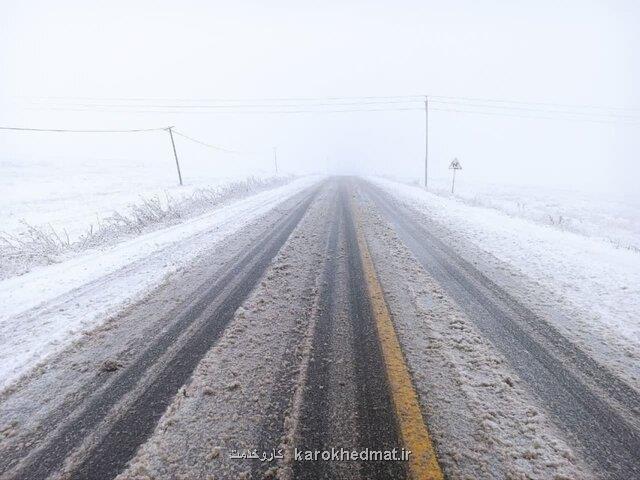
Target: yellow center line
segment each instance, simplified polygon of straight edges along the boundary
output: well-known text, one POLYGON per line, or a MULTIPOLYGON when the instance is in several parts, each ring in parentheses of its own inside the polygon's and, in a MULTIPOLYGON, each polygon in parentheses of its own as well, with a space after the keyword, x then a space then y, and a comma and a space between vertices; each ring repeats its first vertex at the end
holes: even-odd
POLYGON ((380 342, 401 436, 405 447, 412 452, 409 458, 409 477, 414 480, 442 480, 444 477, 436 455, 434 446, 422 414, 415 389, 399 343, 391 317, 383 295, 382 289, 377 277, 375 269, 363 231, 357 208, 353 208, 356 218, 357 238, 369 296, 380 342))

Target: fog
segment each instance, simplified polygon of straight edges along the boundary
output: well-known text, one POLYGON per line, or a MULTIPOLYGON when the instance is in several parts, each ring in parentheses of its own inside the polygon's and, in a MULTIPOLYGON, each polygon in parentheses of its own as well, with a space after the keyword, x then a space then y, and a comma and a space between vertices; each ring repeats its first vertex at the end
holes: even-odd
MULTIPOLYGON (((0 27, 0 126, 82 129, 127 129, 175 126, 177 130, 205 142, 241 152, 233 155, 175 137, 187 179, 207 167, 223 175, 272 171, 273 147, 277 146, 280 171, 295 173, 345 173, 392 175, 406 179, 421 179, 423 170, 425 118, 421 96, 428 95, 434 100, 429 117, 429 169, 434 178, 448 176, 447 165, 456 156, 464 166, 459 178, 470 181, 536 185, 637 195, 640 172, 640 97, 638 93, 640 5, 633 1, 492 1, 286 2, 138 1, 4 1, 0 27), (504 104, 469 98, 528 102, 504 104), (237 105, 232 108, 186 108, 213 105, 237 105), (557 115, 558 108, 574 113, 557 115)), ((20 162, 37 160, 107 162, 111 159, 149 160, 159 168, 174 168, 167 132, 131 134, 60 134, 0 131, 0 161, 20 162)))

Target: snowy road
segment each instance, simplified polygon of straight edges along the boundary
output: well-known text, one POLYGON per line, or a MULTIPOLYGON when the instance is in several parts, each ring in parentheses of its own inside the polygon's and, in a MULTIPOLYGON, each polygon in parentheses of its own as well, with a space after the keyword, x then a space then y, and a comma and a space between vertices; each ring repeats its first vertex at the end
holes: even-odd
POLYGON ((554 327, 520 303, 481 272, 470 262, 461 258, 445 243, 430 232, 417 212, 405 209, 391 197, 374 188, 366 187, 365 191, 422 265, 475 323, 485 336, 497 347, 520 377, 541 400, 563 430, 571 433, 586 456, 612 478, 634 478, 640 476, 640 394, 627 384, 591 358, 557 331, 554 327))
POLYGON ((218 272, 212 284, 205 284, 179 315, 153 338, 146 338, 144 349, 134 361, 107 379, 93 379, 74 393, 74 399, 61 403, 38 427, 36 435, 40 447, 22 460, 22 444, 3 451, 3 470, 15 466, 13 476, 19 478, 46 478, 57 471, 71 453, 86 446, 88 451, 69 468, 72 478, 113 478, 133 454, 138 446, 152 430, 174 395, 187 379, 200 359, 213 344, 248 293, 257 283, 265 269, 305 212, 314 194, 311 190, 298 199, 288 212, 270 226, 269 230, 218 272), (91 445, 83 445, 91 431, 101 431, 101 436, 91 439, 91 445), (108 415, 112 410, 118 410, 116 417, 108 415), (60 425, 63 416, 71 419, 60 425), (77 398, 82 391, 82 398, 77 398))
POLYGON ((82 479, 265 478, 441 478, 441 468, 447 478, 623 479, 639 477, 640 397, 636 389, 560 332, 540 313, 513 296, 472 258, 452 249, 428 216, 405 205, 379 187, 359 179, 341 178, 310 185, 207 249, 203 246, 206 230, 196 237, 199 253, 180 274, 171 277, 49 359, 0 394, 0 476, 4 479, 78 478, 82 479), (322 459, 322 452, 401 451, 402 447, 414 452, 408 459, 353 458, 322 459))

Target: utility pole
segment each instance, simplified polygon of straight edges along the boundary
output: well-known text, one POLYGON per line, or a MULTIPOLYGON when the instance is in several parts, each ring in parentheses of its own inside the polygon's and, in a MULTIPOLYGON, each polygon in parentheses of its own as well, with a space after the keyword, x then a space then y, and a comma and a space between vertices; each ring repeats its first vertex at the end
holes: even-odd
POLYGON ((177 154, 174 140, 173 136, 172 131, 173 126, 171 126, 167 128, 168 132, 169 132, 174 154, 177 170, 179 181, 180 186, 183 186, 183 183, 177 154))
POLYGON ((429 124, 428 119, 428 96, 425 96, 425 152, 424 175, 424 186, 427 190, 428 168, 428 128, 429 124))
POLYGON ((277 147, 273 147, 274 156, 274 160, 275 170, 276 175, 278 175, 278 171, 277 154, 277 147))

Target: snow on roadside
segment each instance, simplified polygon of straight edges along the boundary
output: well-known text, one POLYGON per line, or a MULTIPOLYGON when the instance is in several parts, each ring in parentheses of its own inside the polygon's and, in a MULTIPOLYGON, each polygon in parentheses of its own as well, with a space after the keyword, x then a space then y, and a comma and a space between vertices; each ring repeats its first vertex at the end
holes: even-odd
POLYGON ((91 250, 67 261, 35 269, 24 275, 0 281, 0 389, 4 387, 40 360, 66 345, 85 331, 97 325, 108 316, 161 283, 170 274, 188 265, 203 248, 235 232, 243 226, 276 207, 283 201, 318 182, 319 177, 306 177, 293 181, 287 185, 260 193, 170 227, 142 235, 102 250, 91 250))
MULTIPOLYGON (((129 195, 139 194, 136 202, 128 204, 125 210, 120 211, 116 208, 122 198, 103 192, 101 208, 106 212, 101 219, 97 212, 96 219, 85 218, 82 213, 85 208, 81 195, 73 195, 67 199, 68 204, 61 212, 52 207, 46 209, 51 215, 46 224, 30 224, 23 218, 18 229, 0 231, 0 280, 26 273, 35 267, 64 261, 87 249, 108 245, 180 222, 203 213, 235 199, 288 183, 293 178, 280 176, 263 178, 249 177, 242 180, 222 182, 214 187, 179 189, 170 193, 148 195, 141 192, 130 192, 129 195), (81 217, 69 234, 68 228, 72 228, 67 217, 74 212, 81 217), (103 203, 111 198, 117 203, 108 207, 103 203)), ((9 213, 24 207, 23 205, 6 204, 7 198, 0 202, 0 210, 9 208, 9 213)), ((23 211, 27 218, 38 218, 37 214, 31 211, 23 211)), ((50 202, 55 205, 59 200, 53 197, 50 202)), ((93 192, 100 198, 99 192, 93 192)))
MULTIPOLYGON (((89 225, 107 217, 115 211, 125 211, 128 205, 139 202, 140 198, 163 197, 167 194, 177 199, 192 195, 198 189, 219 187, 246 179, 249 175, 238 172, 228 176, 229 169, 215 168, 211 161, 197 161, 193 159, 182 159, 184 186, 178 184, 173 158, 161 159, 151 156, 143 156, 139 158, 78 158, 40 155, 34 158, 27 156, 16 158, 0 157, 0 190, 3 194, 0 198, 0 215, 3 231, 13 234, 23 230, 22 220, 31 225, 50 225, 58 232, 67 231, 72 240, 85 233, 89 225)), ((267 174, 260 174, 258 178, 269 178, 267 174)))
MULTIPOLYGON (((455 195, 450 192, 451 178, 430 178, 429 192, 472 206, 484 207, 496 210, 510 216, 523 218, 539 224, 551 226, 557 229, 581 234, 585 236, 601 239, 619 248, 640 251, 640 198, 633 198, 620 193, 591 193, 553 188, 507 185, 467 181, 463 179, 456 179, 455 195)), ((419 184, 411 182, 414 186, 419 184)))
MULTIPOLYGON (((539 224, 522 218, 514 217, 493 209, 468 205, 453 198, 447 198, 425 191, 421 188, 404 185, 375 177, 372 182, 485 252, 510 265, 549 291, 554 292, 588 315, 586 322, 581 323, 580 328, 589 328, 600 340, 612 337, 633 349, 626 354, 638 359, 640 350, 640 252, 617 248, 609 242, 539 224)), ((567 331, 574 329, 573 325, 560 325, 567 331)), ((536 302, 530 297, 527 302, 536 302)))

